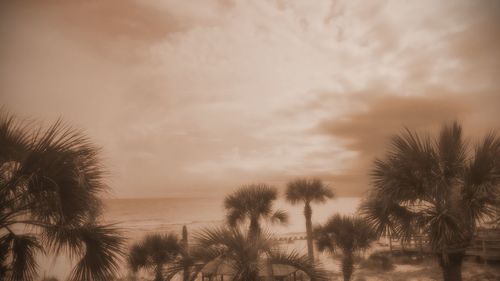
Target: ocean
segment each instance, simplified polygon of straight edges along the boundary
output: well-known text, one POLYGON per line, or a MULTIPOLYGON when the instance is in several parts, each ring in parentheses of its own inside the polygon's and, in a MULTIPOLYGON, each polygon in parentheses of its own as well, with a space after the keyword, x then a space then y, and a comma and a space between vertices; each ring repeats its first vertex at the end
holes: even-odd
MULTIPOLYGON (((186 225, 191 236, 202 228, 223 225, 224 219, 223 198, 149 198, 147 199, 109 199, 104 201, 104 207, 103 216, 106 223, 114 223, 123 230, 130 244, 148 233, 155 233, 174 232, 180 235, 182 227, 186 225)), ((281 199, 276 201, 275 207, 288 211, 290 222, 286 225, 262 225, 265 229, 279 236, 303 235, 305 231, 305 223, 302 205, 293 206, 281 199)), ((341 197, 322 204, 313 205, 313 224, 322 223, 335 213, 346 214, 351 214, 355 213, 360 202, 360 198, 354 197, 341 197)), ((54 276, 62 280, 69 275, 72 263, 64 256, 56 258, 44 256, 40 256, 40 272, 42 276, 54 276)))

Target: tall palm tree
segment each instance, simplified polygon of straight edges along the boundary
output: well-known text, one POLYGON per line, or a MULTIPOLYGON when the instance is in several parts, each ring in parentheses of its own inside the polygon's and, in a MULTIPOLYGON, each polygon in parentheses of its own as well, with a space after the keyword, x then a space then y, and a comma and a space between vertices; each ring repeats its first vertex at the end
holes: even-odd
MULTIPOLYGON (((397 211, 403 210, 409 217, 405 220, 394 220, 398 225, 405 224, 414 226, 429 239, 431 248, 436 254, 443 272, 443 280, 461 280, 461 266, 465 251, 473 236, 477 222, 484 218, 494 215, 494 209, 498 202, 497 197, 500 180, 500 139, 490 133, 471 150, 463 139, 461 126, 457 122, 443 126, 438 137, 421 136, 409 130, 392 138, 392 145, 385 157, 375 161, 372 177, 374 191, 378 197, 398 205, 397 211)), ((403 234, 413 228, 403 227, 399 228, 403 234)))
POLYGON ((319 179, 297 179, 287 184, 286 197, 287 201, 294 205, 300 203, 304 203, 304 213, 306 225, 308 257, 314 262, 313 236, 312 217, 312 212, 311 203, 324 203, 326 200, 334 197, 334 192, 319 179))
POLYGON ((286 212, 281 210, 273 210, 273 203, 277 198, 277 191, 274 187, 263 184, 250 184, 242 187, 225 198, 224 205, 227 212, 227 221, 230 226, 234 227, 247 220, 249 221, 249 234, 254 236, 259 234, 261 231, 260 221, 265 219, 271 222, 286 223, 288 220, 288 216, 286 212))
POLYGON ((115 226, 100 223, 101 202, 98 195, 109 189, 104 182, 106 174, 102 168, 99 151, 85 135, 66 126, 60 121, 45 129, 18 122, 9 114, 0 112, 0 275, 0 280, 33 280, 37 275, 36 254, 42 252, 57 254, 63 251, 79 259, 71 273, 70 280, 104 281, 109 279, 117 272, 123 247, 124 240, 115 226))
POLYGON ((167 270, 166 267, 169 263, 173 264, 182 252, 182 243, 175 234, 170 233, 166 234, 147 234, 142 240, 132 245, 128 258, 128 266, 135 274, 141 269, 151 270, 154 275, 154 281, 162 281, 167 280, 165 272, 167 270))
MULTIPOLYGON (((195 260, 203 265, 216 263, 220 267, 225 267, 229 272, 233 281, 258 281, 262 276, 273 277, 273 266, 280 265, 290 266, 305 273, 310 279, 319 281, 328 280, 328 273, 310 261, 306 255, 301 255, 294 251, 287 253, 281 250, 271 236, 263 233, 262 232, 254 236, 247 232, 243 232, 238 228, 223 228, 206 229, 199 233, 195 240, 196 245, 193 250, 193 256, 195 260)), ((197 276, 193 274, 193 279, 197 276)))
POLYGON ((340 249, 343 255, 342 262, 342 270, 344 278, 344 281, 349 281, 352 275, 354 268, 354 255, 357 251, 361 251, 369 248, 371 243, 376 240, 376 233, 364 219, 357 217, 343 216, 336 214, 329 219, 325 224, 316 228, 315 233, 317 240, 318 251, 325 252, 334 253, 340 249))

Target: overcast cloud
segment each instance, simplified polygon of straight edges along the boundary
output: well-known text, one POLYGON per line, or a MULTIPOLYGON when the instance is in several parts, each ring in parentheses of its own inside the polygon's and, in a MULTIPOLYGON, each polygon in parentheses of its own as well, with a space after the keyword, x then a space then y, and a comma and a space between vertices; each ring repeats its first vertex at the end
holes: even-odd
POLYGON ((330 182, 340 196, 359 195, 368 188, 368 173, 374 157, 383 154, 389 136, 407 126, 420 130, 434 130, 441 124, 454 120, 462 120, 468 133, 476 135, 500 127, 500 1, 487 1, 221 1, 101 1, 3 1, 0 8, 0 98, 5 108, 25 118, 36 118, 49 122, 59 117, 84 130, 102 147, 106 163, 111 172, 110 182, 116 197, 184 196, 213 196, 250 182, 268 182, 279 186, 298 176, 319 176, 330 182))

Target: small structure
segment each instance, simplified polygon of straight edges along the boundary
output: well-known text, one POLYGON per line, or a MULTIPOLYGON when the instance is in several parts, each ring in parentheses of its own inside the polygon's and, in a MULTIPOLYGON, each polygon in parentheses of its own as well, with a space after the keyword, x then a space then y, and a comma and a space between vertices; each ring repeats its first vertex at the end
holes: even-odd
MULTIPOLYGON (((204 266, 201 271, 202 277, 201 281, 218 281, 231 280, 234 275, 234 270, 232 265, 228 261, 220 259, 215 259, 204 266)), ((270 267, 263 262, 259 264, 259 268, 264 268, 259 273, 259 279, 264 280, 277 280, 275 281, 291 280, 296 281, 298 269, 294 267, 289 265, 279 264, 274 264, 270 267), (269 279, 270 275, 272 275, 272 279, 269 279), (265 270, 267 268, 269 270, 265 270)))

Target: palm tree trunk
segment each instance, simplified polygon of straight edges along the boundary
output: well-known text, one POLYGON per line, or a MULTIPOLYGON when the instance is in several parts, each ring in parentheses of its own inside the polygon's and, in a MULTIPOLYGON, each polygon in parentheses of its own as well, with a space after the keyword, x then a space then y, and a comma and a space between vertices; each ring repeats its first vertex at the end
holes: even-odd
POLYGON ((344 252, 344 256, 342 260, 342 269, 344 280, 345 281, 350 281, 353 271, 353 253, 351 252, 344 252))
POLYGON ((462 261, 465 253, 453 253, 451 254, 438 254, 439 262, 443 275, 443 281, 461 281, 462 279, 461 271, 462 261))
POLYGON ((258 217, 252 217, 250 220, 249 233, 249 237, 255 238, 256 237, 259 235, 261 231, 258 219, 258 217))
POLYGON ((389 243, 390 251, 390 252, 391 257, 393 253, 392 238, 392 234, 390 229, 388 232, 389 243))
MULTIPOLYGON (((187 227, 184 225, 182 229, 182 244, 184 252, 185 255, 187 256, 189 252, 189 248, 188 235, 187 227)), ((190 267, 186 265, 185 265, 183 269, 183 281, 189 281, 190 277, 190 267)))
POLYGON ((311 221, 312 215, 312 210, 309 202, 306 202, 304 209, 304 213, 306 224, 307 244, 308 252, 308 256, 311 261, 314 262, 314 256, 313 239, 312 220, 311 221))

